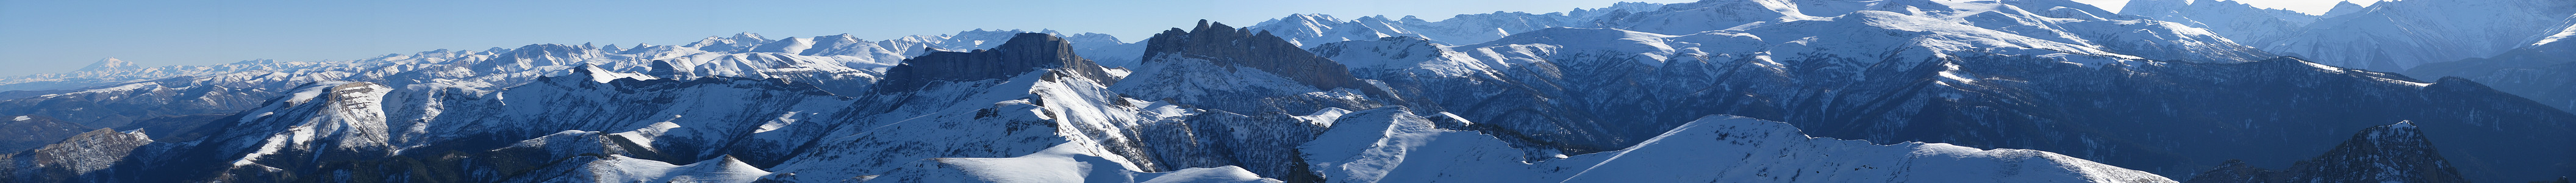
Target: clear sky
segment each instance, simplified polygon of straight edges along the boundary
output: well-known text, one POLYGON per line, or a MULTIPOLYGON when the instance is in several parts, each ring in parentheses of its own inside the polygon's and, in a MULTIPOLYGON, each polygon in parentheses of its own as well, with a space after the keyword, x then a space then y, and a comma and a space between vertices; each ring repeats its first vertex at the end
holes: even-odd
MULTIPOLYGON (((361 59, 379 55, 445 49, 513 48, 535 43, 658 44, 680 44, 706 37, 752 31, 774 39, 848 33, 868 39, 888 39, 906 35, 943 34, 975 29, 1052 29, 1067 32, 1094 32, 1111 34, 1131 42, 1167 28, 1192 26, 1196 20, 1206 19, 1244 26, 1293 13, 1323 13, 1347 19, 1363 15, 1418 16, 1436 21, 1454 15, 1500 11, 1551 12, 1603 7, 1621 0, 1148 0, 1102 1, 1051 0, 803 1, 594 1, 581 0, 501 1, 479 0, 439 1, 156 1, 99 0, 70 1, 0 0, 0 75, 21 75, 70 71, 109 56, 147 66, 220 64, 253 59, 308 61, 361 59)), ((2335 0, 2254 0, 2257 6, 2280 6, 2302 11, 2321 12, 2335 0)), ((2126 0, 2078 0, 2114 9, 2126 0)), ((1662 3, 1688 2, 1692 0, 1626 0, 1662 3)))

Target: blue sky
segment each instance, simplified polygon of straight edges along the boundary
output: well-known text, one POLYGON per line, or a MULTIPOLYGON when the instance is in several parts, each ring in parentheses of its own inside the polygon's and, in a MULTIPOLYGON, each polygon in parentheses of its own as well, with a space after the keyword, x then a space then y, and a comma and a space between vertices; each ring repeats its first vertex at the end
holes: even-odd
MULTIPOLYGON (((1108 33, 1132 41, 1170 27, 1188 27, 1200 18, 1244 26, 1293 13, 1320 13, 1349 18, 1365 15, 1416 16, 1436 20, 1454 15, 1500 11, 1551 12, 1603 7, 1620 0, 1313 0, 1289 1, 1183 0, 1082 1, 1062 0, 808 1, 318 1, 138 1, 112 0, 74 1, 0 0, 0 65, 0 75, 21 75, 70 71, 109 56, 147 66, 220 64, 253 59, 308 61, 360 59, 377 55, 445 49, 481 49, 542 43, 651 44, 679 44, 705 37, 747 32, 759 33, 771 38, 802 37, 848 33, 864 38, 882 39, 921 34, 941 34, 974 29, 1052 29, 1061 31, 1108 33)), ((2319 1, 2318 7, 2333 5, 2331 0, 2257 0, 2256 6, 2292 6, 2296 4, 2268 2, 2319 1)), ((2080 0, 2088 3, 2117 4, 2126 0, 2080 0)), ((1690 0, 1641 0, 1645 2, 1676 3, 1690 0)))

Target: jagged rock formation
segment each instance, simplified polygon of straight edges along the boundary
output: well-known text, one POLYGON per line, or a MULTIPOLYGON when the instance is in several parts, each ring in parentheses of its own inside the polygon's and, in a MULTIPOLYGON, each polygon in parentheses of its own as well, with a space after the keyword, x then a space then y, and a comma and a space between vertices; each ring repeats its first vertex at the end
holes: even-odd
POLYGON ((1156 62, 1172 62, 1177 59, 1196 59, 1205 60, 1218 66, 1248 68, 1287 78, 1300 84, 1312 86, 1316 90, 1331 90, 1337 88, 1371 88, 1365 83, 1353 78, 1345 66, 1305 51, 1265 31, 1258 32, 1248 29, 1238 29, 1222 24, 1202 20, 1192 30, 1169 29, 1145 41, 1148 45, 1143 56, 1148 64, 1156 62))
POLYGON ((2185 182, 2198 183, 2278 183, 2301 182, 2470 182, 2456 168, 2446 161, 2418 127, 2408 121, 2395 124, 2379 126, 2363 130, 2334 148, 2312 159, 2300 161, 2283 170, 2268 170, 2247 165, 2241 160, 2232 160, 2222 164, 2220 168, 2202 173, 2185 182))
POLYGON ((935 52, 913 58, 887 71, 888 79, 880 82, 879 91, 908 91, 922 88, 935 81, 971 81, 991 79, 1005 79, 1025 72, 1051 68, 1068 68, 1066 74, 1115 82, 1103 68, 1089 60, 1076 55, 1072 46, 1064 39, 1041 33, 1019 33, 997 48, 975 50, 971 52, 935 52))
POLYGON ((1141 66, 1111 89, 1136 98, 1177 102, 1212 109, 1257 116, 1304 113, 1327 108, 1373 108, 1392 98, 1381 89, 1352 76, 1350 70, 1344 65, 1300 49, 1273 35, 1201 20, 1192 30, 1169 29, 1146 41, 1148 48, 1141 66))

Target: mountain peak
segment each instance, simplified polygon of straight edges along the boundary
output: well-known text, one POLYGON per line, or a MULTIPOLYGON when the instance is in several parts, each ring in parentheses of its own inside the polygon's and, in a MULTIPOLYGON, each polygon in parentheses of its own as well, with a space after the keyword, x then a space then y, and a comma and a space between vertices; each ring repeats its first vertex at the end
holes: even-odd
POLYGON ((111 58, 106 58, 91 64, 84 68, 77 71, 111 71, 116 70, 137 69, 141 67, 129 62, 110 57, 111 58))
POLYGON ((1075 54, 1067 40, 1045 33, 1018 33, 997 47, 967 52, 936 51, 906 60, 901 64, 889 69, 886 79, 879 84, 880 91, 901 91, 923 87, 935 81, 971 81, 989 79, 1002 79, 1042 69, 1068 68, 1072 74, 1107 81, 1107 72, 1092 62, 1075 54))
POLYGON ((1258 33, 1245 29, 1240 29, 1202 19, 1193 30, 1185 31, 1174 29, 1157 34, 1145 41, 1148 45, 1142 59, 1149 64, 1156 62, 1168 62, 1172 59, 1203 59, 1220 66, 1235 66, 1252 68, 1287 78, 1298 83, 1313 86, 1320 90, 1330 90, 1334 88, 1368 88, 1350 74, 1346 66, 1304 50, 1284 39, 1264 31, 1258 33))
POLYGON ((2435 148, 2412 121, 2402 121, 2394 124, 2378 126, 2362 130, 2346 141, 2324 154, 2308 160, 2298 162, 2288 169, 2280 170, 2268 170, 2252 167, 2239 160, 2231 160, 2222 164, 2219 168, 2197 175, 2187 182, 2467 182, 2464 176, 2439 155, 2435 148))
POLYGON ((2326 17, 2330 17, 2347 14, 2360 11, 2367 7, 2347 1, 2340 1, 2329 10, 2322 15, 2326 17))

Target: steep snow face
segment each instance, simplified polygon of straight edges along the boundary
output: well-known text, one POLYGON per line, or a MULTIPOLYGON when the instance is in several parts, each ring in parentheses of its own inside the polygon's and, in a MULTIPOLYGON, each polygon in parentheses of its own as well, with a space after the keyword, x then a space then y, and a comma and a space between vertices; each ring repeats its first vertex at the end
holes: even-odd
POLYGON ((360 82, 327 82, 310 84, 259 109, 245 112, 224 129, 223 133, 211 136, 202 142, 217 156, 231 157, 229 165, 235 169, 274 172, 280 167, 320 164, 320 157, 351 158, 385 157, 393 154, 388 142, 389 135, 383 101, 384 95, 392 89, 377 84, 360 82))
POLYGON ((2276 40, 2237 40, 2242 43, 2276 53, 2299 56, 2330 65, 2386 71, 2404 70, 2428 63, 2455 61, 2466 58, 2493 56, 2518 47, 2527 46, 2541 36, 2556 33, 2571 14, 2576 14, 2576 2, 2553 0, 2449 0, 2445 1, 2392 1, 2329 16, 2290 33, 2284 33, 2276 40))
POLYGON ((1356 112, 1342 119, 1342 123, 1301 148, 1311 165, 1331 182, 1425 182, 1440 181, 1485 182, 1914 182, 1936 181, 2005 182, 2174 182, 2159 176, 2042 151, 2010 149, 1980 149, 1943 144, 1910 142, 1882 146, 1864 141, 1807 137, 1789 124, 1728 116, 1712 116, 1696 120, 1643 143, 1620 150, 1564 157, 1542 157, 1533 162, 1497 138, 1479 133, 1436 128, 1432 120, 1412 115, 1400 107, 1356 112))

